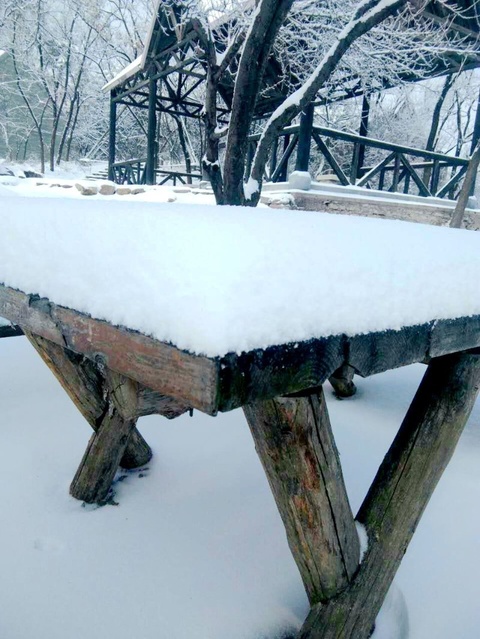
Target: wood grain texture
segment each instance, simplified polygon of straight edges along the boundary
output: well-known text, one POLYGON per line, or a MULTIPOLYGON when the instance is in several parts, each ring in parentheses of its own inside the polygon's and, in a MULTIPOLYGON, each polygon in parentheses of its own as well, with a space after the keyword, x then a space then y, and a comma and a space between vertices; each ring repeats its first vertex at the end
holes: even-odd
POLYGON ((137 420, 138 406, 138 388, 135 382, 113 371, 107 371, 107 400, 108 409, 90 440, 88 446, 70 487, 70 494, 74 497, 87 503, 103 503, 107 500, 113 480, 137 420))
POLYGON ((406 327, 397 331, 389 330, 362 335, 358 335, 348 339, 346 361, 360 376, 364 377, 424 360, 429 351, 430 337, 433 324, 429 323, 410 327, 406 327))
POLYGON ((211 414, 216 413, 217 377, 218 364, 216 360, 190 354, 142 334, 95 319, 81 313, 55 305, 47 299, 34 296, 0 285, 0 314, 24 329, 94 360, 108 368, 121 373, 162 394, 181 400, 187 405, 211 414))
POLYGON ((156 414, 162 415, 168 419, 173 419, 191 410, 191 407, 180 401, 138 384, 138 417, 156 414))
POLYGON ((396 437, 382 464, 357 516, 367 529, 369 541, 368 550, 352 583, 346 590, 325 605, 317 605, 313 607, 299 635, 299 639, 365 639, 369 637, 379 610, 424 510, 453 453, 479 391, 480 383, 480 357, 464 354, 454 354, 432 360, 396 437))
POLYGON ((440 355, 472 349, 480 346, 480 316, 428 322, 420 325, 353 336, 339 335, 280 345, 217 357, 196 356, 142 334, 56 305, 48 301, 0 285, 0 314, 23 328, 78 353, 109 369, 114 370, 167 397, 175 398, 181 405, 198 409, 212 415, 219 411, 227 411, 254 401, 307 391, 318 387, 341 366, 351 366, 360 376, 367 376, 416 362, 423 362, 440 355))
MULTIPOLYGON (((81 355, 75 353, 39 336, 26 332, 27 338, 47 365, 94 431, 98 430, 104 416, 109 411, 107 382, 105 376, 95 363, 81 355)), ((137 468, 149 462, 153 454, 149 446, 140 433, 134 427, 120 464, 123 468, 137 468)))
POLYGON ((250 402, 298 392, 307 389, 319 387, 344 361, 345 341, 342 335, 321 339, 313 340, 254 350, 240 355, 230 354, 220 359, 219 378, 218 409, 222 411, 230 410, 250 402))
POLYGON ((439 320, 433 323, 429 355, 432 357, 436 357, 446 354, 474 348, 480 346, 480 316, 474 316, 466 318, 461 318, 454 320, 439 320), (469 345, 465 349, 465 344, 469 345))
POLYGON ((290 548, 300 571, 310 602, 326 601, 347 586, 358 566, 359 554, 359 541, 346 493, 337 450, 334 442, 324 396, 321 388, 319 392, 308 397, 291 398, 280 398, 244 405, 244 411, 254 439, 257 452, 261 460, 285 527, 290 548))
POLYGON ((347 364, 344 364, 331 375, 328 379, 334 390, 335 394, 338 398, 347 398, 352 396, 356 393, 357 389, 353 380, 354 379, 355 369, 351 366, 347 364))

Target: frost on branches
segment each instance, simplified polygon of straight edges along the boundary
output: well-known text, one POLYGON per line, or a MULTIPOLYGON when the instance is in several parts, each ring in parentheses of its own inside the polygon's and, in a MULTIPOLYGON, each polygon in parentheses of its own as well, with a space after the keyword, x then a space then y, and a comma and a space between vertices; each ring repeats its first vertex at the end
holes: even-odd
MULTIPOLYGON (((380 90, 386 78, 393 84, 397 76, 414 65, 418 75, 430 68, 434 59, 447 49, 461 52, 467 45, 460 34, 455 41, 446 37, 449 19, 440 26, 422 14, 428 2, 420 0, 330 0, 326 3, 315 0, 260 0, 256 2, 205 2, 190 0, 181 4, 185 7, 185 19, 194 20, 202 43, 199 52, 207 68, 205 107, 206 149, 204 170, 209 174, 218 204, 255 205, 259 200, 266 163, 271 146, 284 126, 289 124, 319 94, 323 99, 335 94, 335 87, 358 81, 371 90, 380 90), (248 136, 251 132, 256 102, 265 90, 265 72, 269 57, 274 54, 283 71, 277 82, 286 97, 262 125, 255 123, 262 133, 254 157, 247 172, 248 136), (219 81, 228 76, 234 82, 234 89, 228 131, 218 126, 219 81), (219 139, 226 135, 226 146, 221 171, 215 163, 219 158, 219 139), (258 182, 258 189, 249 187, 258 182)), ((450 22, 455 16, 455 4, 443 1, 451 15, 450 22)))

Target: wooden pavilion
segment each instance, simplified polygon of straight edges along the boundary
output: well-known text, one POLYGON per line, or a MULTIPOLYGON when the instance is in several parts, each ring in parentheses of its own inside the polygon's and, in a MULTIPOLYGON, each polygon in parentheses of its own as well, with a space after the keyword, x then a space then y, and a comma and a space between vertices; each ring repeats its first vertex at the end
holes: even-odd
MULTIPOLYGON (((163 183, 170 180, 184 182, 200 177, 199 168, 192 170, 189 159, 185 171, 166 170, 158 165, 158 119, 163 114, 176 118, 181 145, 187 159, 189 155, 181 123, 185 118, 202 120, 203 102, 200 91, 206 76, 206 67, 197 51, 202 42, 194 20, 184 20, 180 3, 165 3, 160 0, 150 26, 143 53, 104 87, 110 97, 109 178, 119 183, 137 183, 148 184, 163 183), (120 106, 130 111, 145 137, 146 156, 121 160, 116 157, 117 125, 120 106), (146 111, 148 115, 141 123, 139 113, 146 111)), ((289 161, 296 151, 296 170, 307 171, 313 142, 340 183, 393 191, 402 190, 407 193, 414 185, 421 196, 452 197, 466 170, 467 160, 368 138, 369 96, 358 77, 352 76, 347 78, 326 97, 319 95, 304 113, 299 125, 290 126, 282 132, 272 150, 266 181, 286 181, 289 161), (360 131, 358 135, 315 126, 313 120, 315 106, 330 102, 343 100, 363 95, 360 131), (331 151, 331 140, 342 140, 353 145, 351 164, 347 171, 331 151), (366 148, 383 149, 386 155, 374 166, 364 166, 366 148)), ((455 3, 457 10, 454 16, 444 3, 432 0, 422 14, 430 25, 448 25, 448 36, 454 44, 460 37, 472 53, 462 55, 452 44, 452 49, 434 57, 421 70, 412 63, 412 68, 399 74, 397 81, 412 82, 473 69, 480 66, 480 55, 475 52, 479 37, 479 10, 475 0, 463 0, 455 3)), ((272 55, 265 76, 263 89, 256 105, 255 117, 259 121, 269 116, 298 83, 294 74, 285 79, 279 61, 272 55)), ((219 122, 227 122, 233 94, 233 82, 223 81, 220 86, 221 104, 218 109, 219 122)), ((472 147, 480 136, 480 108, 478 112, 473 135, 472 147)), ((375 90, 391 88, 395 82, 384 76, 375 90)), ((219 20, 214 26, 219 38, 229 20, 219 20)), ((258 137, 251 135, 251 157, 258 137)))

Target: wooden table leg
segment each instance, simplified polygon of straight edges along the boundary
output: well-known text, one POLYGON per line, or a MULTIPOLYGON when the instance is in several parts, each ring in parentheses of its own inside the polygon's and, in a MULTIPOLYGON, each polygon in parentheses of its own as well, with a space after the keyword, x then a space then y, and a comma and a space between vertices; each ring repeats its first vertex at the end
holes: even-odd
POLYGON ((138 387, 136 382, 112 371, 107 371, 107 396, 106 400, 109 408, 102 418, 97 431, 91 438, 80 465, 70 487, 70 494, 74 497, 89 503, 102 502, 107 498, 113 480, 137 420, 138 402, 138 387))
POLYGON ((105 501, 119 465, 125 468, 135 468, 145 465, 151 459, 152 451, 135 426, 139 415, 159 414, 171 419, 188 411, 190 407, 175 399, 143 386, 92 361, 83 356, 32 333, 26 333, 27 337, 55 375, 68 394, 95 432, 90 441, 70 488, 71 495, 88 503, 105 501))
POLYGON ((348 585, 358 566, 359 556, 359 540, 346 493, 337 450, 333 439, 323 391, 304 397, 277 398, 244 406, 244 411, 255 441, 256 448, 265 470, 286 530, 290 548, 298 566, 311 603, 328 600, 348 585))
MULTIPOLYGON (((108 395, 105 376, 97 365, 92 361, 84 357, 39 336, 27 332, 26 336, 53 373, 69 396, 93 429, 97 431, 105 415, 109 410, 107 399, 108 395)), ((142 466, 150 461, 152 454, 150 447, 136 428, 131 431, 130 438, 120 463, 123 468, 134 468, 142 466)))
POLYGON ((299 639, 365 639, 369 637, 377 615, 422 514, 439 480, 451 457, 476 399, 480 384, 480 357, 459 353, 436 358, 431 361, 399 431, 377 474, 358 514, 358 520, 366 526, 369 540, 369 547, 357 573, 348 588, 325 604, 320 603, 313 607, 299 635, 299 639))

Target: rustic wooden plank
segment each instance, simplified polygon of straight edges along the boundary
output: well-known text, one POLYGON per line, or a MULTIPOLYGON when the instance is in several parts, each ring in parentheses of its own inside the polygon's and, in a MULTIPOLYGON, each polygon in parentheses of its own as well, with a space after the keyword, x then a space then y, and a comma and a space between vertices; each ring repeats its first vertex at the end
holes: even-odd
POLYGON ((173 419, 191 410, 191 407, 175 399, 143 386, 139 385, 138 408, 138 416, 143 416, 155 414, 159 414, 169 419, 173 419))
POLYGON ((218 361, 205 357, 192 355, 174 347, 134 331, 112 325, 107 322, 95 319, 81 313, 58 306, 46 299, 31 295, 0 285, 0 315, 31 332, 103 364, 107 367, 121 373, 162 394, 179 399, 186 404, 210 414, 216 414, 216 405, 218 361))
POLYGON ((263 465, 285 527, 290 548, 298 566, 311 603, 326 601, 347 586, 358 566, 359 554, 359 541, 346 493, 337 450, 333 438, 323 391, 319 389, 318 393, 305 397, 277 398, 244 406, 244 411, 254 438, 256 449, 263 465))
POLYGON ((70 487, 70 494, 74 497, 87 503, 101 503, 108 499, 110 488, 137 420, 138 406, 138 390, 137 383, 113 371, 106 371, 106 381, 108 411, 103 415, 96 432, 91 438, 84 456, 70 487))
POLYGON ((355 369, 358 374, 364 377, 417 362, 424 361, 429 349, 432 323, 415 326, 407 327, 397 331, 390 330, 354 336, 348 339, 348 352, 346 358, 346 362, 355 369))
POLYGON ((480 383, 480 357, 457 353, 432 360, 396 437, 380 468, 358 515, 358 519, 367 529, 369 546, 361 565, 350 586, 342 593, 324 605, 317 605, 313 607, 299 635, 299 639, 365 639, 369 637, 379 610, 425 508, 452 455, 478 394, 480 383))
POLYGON ((461 318, 454 320, 438 320, 433 323, 429 355, 432 357, 436 357, 446 354, 474 348, 480 346, 480 315, 465 318, 461 318))
POLYGON ((0 284, 0 316, 6 318, 13 324, 24 327, 32 332, 43 336, 51 341, 62 344, 63 342, 60 329, 56 325, 49 313, 49 302, 45 298, 41 298, 37 295, 27 295, 20 291, 4 286, 0 284))
POLYGON ((240 355, 230 354, 220 359, 218 405, 219 411, 226 411, 254 401, 290 394, 320 386, 344 362, 344 337, 340 335, 328 338, 288 344, 280 347, 272 347, 250 351, 240 355))
POLYGON ((389 330, 350 337, 340 335, 259 349, 240 354, 230 353, 221 358, 196 356, 137 332, 94 319, 76 311, 57 306, 45 300, 0 285, 0 314, 30 331, 89 358, 132 379, 164 396, 177 399, 182 406, 196 408, 210 414, 235 408, 249 402, 303 391, 318 387, 342 365, 351 365, 360 376, 367 376, 450 352, 469 350, 480 345, 480 324, 478 316, 446 321, 431 322, 398 330, 389 330), (441 331, 447 331, 449 337, 443 337, 441 331))
MULTIPOLYGON (((98 430, 104 416, 108 411, 107 392, 105 376, 95 363, 82 356, 32 333, 27 332, 26 336, 60 383, 78 409, 90 425, 94 431, 98 430)), ((153 454, 149 446, 140 433, 134 428, 120 463, 123 468, 137 468, 149 462, 153 454)))
POLYGON ((107 322, 96 320, 62 307, 56 307, 53 313, 55 318, 64 328, 63 335, 68 347, 95 359, 100 359, 110 369, 120 372, 147 387, 179 400, 190 406, 211 414, 216 414, 216 402, 217 362, 206 357, 191 355, 179 349, 139 333, 120 327, 114 327, 107 322))

